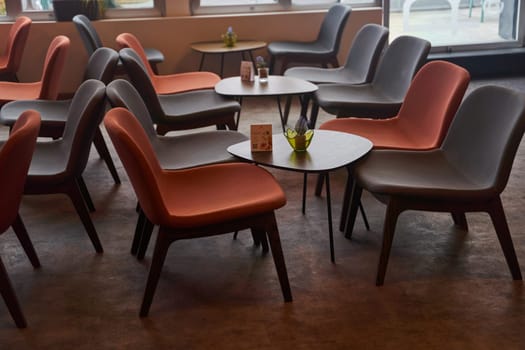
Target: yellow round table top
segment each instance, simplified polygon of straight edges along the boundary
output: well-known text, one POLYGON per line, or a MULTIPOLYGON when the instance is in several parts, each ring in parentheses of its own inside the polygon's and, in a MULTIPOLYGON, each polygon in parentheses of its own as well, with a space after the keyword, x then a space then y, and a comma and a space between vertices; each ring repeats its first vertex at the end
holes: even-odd
POLYGON ((237 52, 248 51, 263 48, 267 45, 266 42, 262 41, 240 40, 232 47, 228 47, 221 41, 208 42, 204 42, 192 43, 191 48, 195 51, 208 54, 214 53, 223 54, 221 53, 237 52))

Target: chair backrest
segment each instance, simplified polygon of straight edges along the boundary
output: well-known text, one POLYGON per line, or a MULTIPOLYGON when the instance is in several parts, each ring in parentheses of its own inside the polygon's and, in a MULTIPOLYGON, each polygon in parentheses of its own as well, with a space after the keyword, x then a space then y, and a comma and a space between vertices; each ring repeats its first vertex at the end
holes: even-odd
POLYGON ((139 201, 141 208, 152 223, 157 224, 161 223, 163 218, 168 217, 164 203, 163 197, 158 185, 161 180, 162 170, 151 144, 144 130, 135 116, 129 110, 122 108, 114 108, 105 114, 104 124, 125 169, 139 201))
POLYGON ((79 33, 85 48, 86 48, 89 57, 92 55, 96 49, 104 46, 97 32, 93 26, 89 18, 82 14, 78 14, 73 17, 72 20, 76 28, 79 33))
POLYGON ((336 53, 338 52, 343 31, 352 9, 349 5, 337 4, 331 6, 322 22, 316 42, 321 44, 331 52, 336 53))
POLYGON ((463 175, 488 191, 494 191, 485 194, 498 194, 502 192, 506 185, 512 167, 513 161, 525 129, 525 94, 508 88, 497 86, 484 86, 475 90, 465 98, 451 124, 441 147, 447 159, 452 162, 463 175))
POLYGON ((366 83, 371 81, 374 75, 378 63, 382 53, 384 50, 388 40, 389 30, 383 26, 371 23, 365 25, 356 33, 348 54, 346 62, 344 66, 344 70, 349 72, 354 77, 359 78, 358 81, 362 81, 366 83))
POLYGON ((120 58, 131 81, 136 90, 140 92, 141 97, 146 105, 154 123, 161 122, 165 115, 154 87, 149 76, 148 77, 147 69, 136 51, 130 48, 124 48, 119 51, 120 58))
POLYGON ((106 84, 113 80, 114 74, 119 60, 119 56, 118 52, 113 49, 105 47, 100 47, 93 52, 90 57, 88 61, 84 75, 84 80, 93 79, 99 80, 106 84))
POLYGON ((99 126, 104 114, 105 90, 105 85, 100 81, 91 79, 83 82, 76 91, 70 105, 62 138, 56 141, 61 143, 61 148, 67 155, 67 162, 66 171, 67 175, 79 175, 83 172, 88 160, 92 142, 96 130, 99 126))
POLYGON ((5 58, 6 64, 5 71, 16 73, 19 69, 29 33, 32 21, 29 17, 21 16, 16 19, 15 23, 11 26, 6 43, 6 46, 3 55, 5 58))
POLYGON ((386 50, 379 62, 376 73, 371 83, 388 96, 394 99, 403 100, 412 79, 419 69, 426 61, 431 45, 427 40, 411 36, 400 36, 393 40, 386 50))
POLYGON ((108 84, 106 88, 106 95, 112 107, 120 107, 128 109, 139 121, 144 129, 148 137, 152 143, 156 141, 158 136, 157 136, 152 119, 146 105, 145 104, 137 90, 128 81, 121 79, 117 79, 108 84))
POLYGON ((470 75, 467 70, 455 64, 444 61, 434 61, 426 64, 419 70, 411 83, 397 117, 400 128, 413 140, 418 140, 420 145, 425 145, 428 149, 440 146, 463 98, 470 80, 470 75))
POLYGON ((150 78, 157 76, 153 70, 150 65, 144 48, 138 38, 134 35, 130 33, 122 33, 117 36, 116 41, 118 49, 129 48, 133 49, 135 51, 142 62, 145 69, 150 78))
POLYGON ((15 123, 7 141, 3 145, 0 150, 0 233, 6 231, 14 221, 18 213, 21 200, 27 175, 40 127, 40 117, 39 113, 33 110, 29 110, 22 113, 15 123))
POLYGON ((55 100, 58 96, 61 78, 62 73, 65 65, 66 59, 70 45, 70 39, 62 34, 54 38, 50 44, 47 51, 44 63, 42 75, 40 82, 41 82, 41 90, 38 99, 55 100))

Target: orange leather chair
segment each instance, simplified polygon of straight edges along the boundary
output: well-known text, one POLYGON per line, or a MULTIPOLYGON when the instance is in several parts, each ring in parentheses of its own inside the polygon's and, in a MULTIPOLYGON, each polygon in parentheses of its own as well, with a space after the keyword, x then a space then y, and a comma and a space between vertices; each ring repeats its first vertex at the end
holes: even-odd
MULTIPOLYGON (((374 145, 374 149, 386 149, 427 150, 439 147, 462 100, 470 80, 470 75, 464 68, 445 61, 434 61, 424 65, 418 72, 411 83, 404 101, 397 116, 387 119, 349 118, 341 118, 329 120, 321 125, 320 129, 345 132, 359 135, 370 139, 374 145)), ((340 228, 344 231, 349 194, 352 178, 349 174, 342 214, 340 228)), ((317 195, 319 194, 322 181, 318 181, 317 195)))
POLYGON ((286 204, 285 194, 273 176, 267 171, 253 164, 241 163, 231 163, 210 165, 188 169, 171 171, 162 169, 151 144, 141 124, 131 112, 123 108, 115 108, 107 112, 104 123, 129 177, 143 211, 152 224, 160 226, 145 292, 140 312, 141 317, 147 316, 169 246, 176 240, 195 238, 229 233, 235 231, 249 228, 265 237, 268 236, 273 257, 285 301, 291 301, 292 297, 275 217, 274 211, 286 204))
POLYGON ((171 94, 195 90, 206 89, 213 89, 216 83, 222 79, 217 74, 210 72, 204 72, 200 71, 196 72, 188 72, 165 75, 159 75, 155 73, 148 62, 145 50, 137 37, 130 33, 123 33, 117 36, 116 40, 119 50, 123 48, 130 48, 136 51, 140 57, 144 65, 158 95, 159 94, 171 94))
POLYGON ((374 119, 354 117, 332 119, 320 125, 319 129, 338 131, 356 134, 370 139, 373 143, 375 149, 385 148, 394 149, 426 150, 435 148, 440 145, 461 102, 470 80, 469 72, 461 67, 445 61, 434 61, 426 64, 419 70, 410 85, 403 103, 396 117, 385 119, 374 119))
MULTIPOLYGON (((15 232, 32 264, 35 268, 39 267, 40 263, 23 223, 18 213, 27 174, 39 131, 40 125, 40 115, 35 111, 26 111, 19 118, 13 128, 8 140, 1 146, 0 153, 0 234, 5 232, 9 227, 13 226, 15 232)), ((18 328, 25 328, 27 324, 6 270, 0 259, 0 292, 18 328)))
POLYGON ((0 80, 17 82, 18 80, 17 73, 19 69, 29 33, 30 28, 32 21, 29 17, 23 16, 19 16, 11 27, 8 35, 5 49, 3 53, 0 57, 0 80))
POLYGON ((60 34, 53 39, 49 46, 45 57, 42 75, 40 81, 25 83, 0 81, 0 106, 10 101, 19 100, 44 99, 49 100, 53 100, 57 99, 59 91, 61 75, 64 67, 70 43, 69 38, 60 34))

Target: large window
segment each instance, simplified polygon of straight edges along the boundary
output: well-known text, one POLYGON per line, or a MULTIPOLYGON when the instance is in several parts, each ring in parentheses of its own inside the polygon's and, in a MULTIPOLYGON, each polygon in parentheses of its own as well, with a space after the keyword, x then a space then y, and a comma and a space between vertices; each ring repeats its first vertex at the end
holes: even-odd
POLYGON ((194 14, 209 14, 242 13, 256 12, 279 11, 302 10, 326 8, 331 5, 337 3, 345 3, 350 4, 355 7, 364 6, 376 6, 380 4, 380 0, 294 0, 191 0, 191 9, 194 14))
POLYGON ((390 28, 390 40, 401 35, 412 35, 424 38, 431 41, 434 51, 461 51, 467 49, 511 47, 523 46, 523 9, 519 0, 385 0, 385 22, 390 28))
MULTIPOLYGON (((163 12, 161 11, 164 0, 103 0, 106 8, 105 17, 109 18, 159 16, 163 12)), ((13 18, 21 14, 27 15, 34 19, 49 20, 54 20, 53 7, 53 0, 0 0, 0 16, 8 16, 5 18, 13 18)))

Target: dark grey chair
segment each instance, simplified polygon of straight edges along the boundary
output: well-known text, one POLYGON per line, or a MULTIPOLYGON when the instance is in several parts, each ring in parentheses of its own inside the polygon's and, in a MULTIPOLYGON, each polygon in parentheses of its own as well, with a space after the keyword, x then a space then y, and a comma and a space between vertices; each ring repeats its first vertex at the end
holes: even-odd
POLYGON ((465 212, 487 212, 491 218, 508 266, 514 280, 521 280, 522 276, 505 216, 500 196, 506 186, 515 156, 525 129, 525 94, 506 88, 495 86, 484 86, 469 94, 461 105, 440 148, 428 151, 412 151, 374 150, 354 168, 354 181, 349 215, 347 221, 347 235, 351 234, 360 196, 363 189, 367 190, 387 205, 383 231, 383 239, 376 280, 377 285, 383 284, 394 235, 397 218, 404 210, 414 210, 450 212, 454 221, 461 229, 468 230, 465 212))
POLYGON ((284 74, 286 76, 294 77, 306 80, 316 84, 325 83, 334 83, 357 84, 367 83, 371 81, 382 53, 387 43, 389 31, 386 27, 375 24, 366 24, 356 33, 348 54, 345 64, 341 67, 333 68, 307 67, 293 67, 286 70, 284 74))
POLYGON ((324 68, 331 64, 334 68, 339 66, 337 56, 343 31, 351 11, 350 5, 337 4, 330 7, 322 23, 316 40, 308 42, 279 41, 270 43, 267 48, 270 55, 270 70, 275 75, 275 65, 278 59, 281 65, 280 73, 285 71, 289 63, 294 62, 306 63, 320 65, 324 68))
POLYGON ((377 70, 371 82, 367 84, 354 85, 344 84, 322 84, 314 94, 310 121, 311 127, 315 126, 318 113, 320 107, 325 111, 338 117, 360 117, 387 118, 395 116, 400 108, 412 79, 419 69, 426 61, 431 46, 429 42, 420 38, 409 36, 399 36, 387 48, 378 65, 377 70))
MULTIPOLYGON (((6 104, 0 109, 0 124, 11 126, 15 123, 21 113, 26 110, 31 109, 37 110, 40 114, 42 123, 39 136, 46 137, 60 138, 62 136, 67 119, 72 100, 27 100, 13 101, 6 104)), ((105 84, 109 83, 113 78, 119 56, 115 50, 106 47, 102 47, 95 50, 88 61, 84 75, 84 80, 94 79, 102 81, 105 84)), ((100 129, 97 129, 94 137, 93 142, 99 154, 106 164, 115 182, 120 184, 120 179, 115 167, 106 143, 100 129)))
POLYGON ((133 49, 125 48, 120 50, 120 56, 130 80, 142 97, 156 126, 156 130, 159 135, 163 135, 170 131, 197 128, 214 125, 219 129, 224 129, 227 125, 230 130, 236 130, 235 115, 240 109, 240 105, 237 101, 219 95, 213 90, 207 89, 167 95, 157 95, 145 68, 138 54, 133 49))
MULTIPOLYGON (((122 107, 128 109, 138 119, 145 131, 162 168, 173 170, 192 168, 198 166, 237 161, 239 160, 226 151, 228 146, 248 139, 245 135, 236 131, 221 130, 200 132, 174 136, 157 136, 152 118, 145 104, 137 90, 126 80, 119 79, 110 83, 106 90, 107 98, 113 107, 122 107)), ((143 258, 151 235, 152 225, 140 211, 134 239, 131 250, 132 254, 136 254, 139 259, 143 258)))
POLYGON ((62 137, 51 141, 41 141, 37 142, 29 170, 23 194, 31 195, 50 194, 66 194, 71 200, 97 253, 102 253, 103 249, 94 226, 91 220, 87 206, 90 199, 82 175, 87 163, 92 142, 95 134, 103 117, 105 102, 105 84, 97 80, 87 80, 80 85, 72 99, 62 137))
MULTIPOLYGON (((85 48, 86 48, 89 57, 97 49, 104 46, 97 31, 93 26, 89 18, 81 14, 79 14, 74 16, 72 20, 80 35, 85 48)), ((162 52, 156 49, 152 48, 146 48, 145 51, 149 62, 153 70, 157 73, 157 64, 164 62, 164 56, 162 52)))

